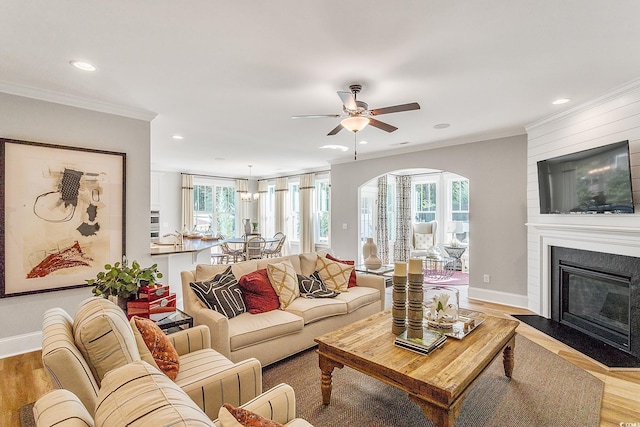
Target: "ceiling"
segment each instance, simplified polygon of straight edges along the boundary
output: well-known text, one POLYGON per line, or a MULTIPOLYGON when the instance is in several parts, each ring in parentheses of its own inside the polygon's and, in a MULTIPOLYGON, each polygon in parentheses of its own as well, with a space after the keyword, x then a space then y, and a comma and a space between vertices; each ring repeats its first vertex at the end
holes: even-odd
POLYGON ((344 130, 332 137, 325 135, 339 123, 339 118, 291 119, 292 114, 341 114, 341 101, 335 92, 357 82, 364 87, 358 98, 375 108, 418 101, 421 110, 384 115, 377 118, 400 129, 390 134, 370 126, 359 132, 358 159, 443 145, 524 133, 525 124, 571 108, 639 77, 640 0, 495 0, 453 1, 430 0, 358 1, 245 0, 240 2, 205 0, 173 1, 168 0, 50 1, 1 0, 0 9, 0 90, 69 102, 106 110, 114 106, 137 117, 155 117, 151 123, 152 169, 246 178, 251 164, 253 177, 279 176, 302 171, 327 170, 330 164, 353 160, 354 134, 344 130), (69 65, 70 60, 87 60, 99 68, 94 72, 82 72, 69 65), (328 143, 348 146, 347 152, 318 148, 328 143), (566 105, 551 105, 554 98, 572 98, 566 105), (450 127, 435 130, 434 125, 448 123, 450 127))

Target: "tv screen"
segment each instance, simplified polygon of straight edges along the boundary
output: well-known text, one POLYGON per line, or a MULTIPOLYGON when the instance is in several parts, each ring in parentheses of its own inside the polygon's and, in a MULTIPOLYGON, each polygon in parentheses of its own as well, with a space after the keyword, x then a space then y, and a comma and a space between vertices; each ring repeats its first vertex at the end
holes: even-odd
POLYGON ((631 182, 629 150, 628 140, 537 162, 541 214, 562 214, 573 213, 578 214, 601 213, 634 213, 631 182))

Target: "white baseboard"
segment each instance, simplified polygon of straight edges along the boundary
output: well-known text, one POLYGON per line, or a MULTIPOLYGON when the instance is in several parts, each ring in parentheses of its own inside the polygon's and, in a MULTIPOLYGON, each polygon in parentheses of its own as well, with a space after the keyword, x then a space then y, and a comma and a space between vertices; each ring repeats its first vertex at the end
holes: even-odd
POLYGON ((35 351, 42 349, 42 331, 32 333, 14 336, 0 339, 0 358, 4 358, 35 351))
POLYGON ((510 306, 528 309, 528 299, 526 295, 522 295, 503 292, 472 287, 468 287, 468 297, 471 298, 483 301, 510 306))

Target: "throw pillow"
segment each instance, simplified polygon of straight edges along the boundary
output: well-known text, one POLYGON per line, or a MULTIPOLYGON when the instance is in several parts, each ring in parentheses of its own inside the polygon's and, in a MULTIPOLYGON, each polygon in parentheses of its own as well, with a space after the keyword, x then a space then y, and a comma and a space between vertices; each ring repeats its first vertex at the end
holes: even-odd
POLYGON ((338 296, 339 292, 329 290, 320 277, 318 272, 316 271, 310 276, 297 275, 298 283, 301 295, 307 298, 332 298, 338 296))
POLYGON ((316 269, 323 281, 329 289, 340 292, 348 292, 348 284, 350 275, 354 268, 354 267, 319 256, 317 256, 317 260, 316 269))
POLYGON ((225 403, 219 410, 218 419, 220 423, 220 427, 284 427, 282 424, 272 421, 252 412, 242 408, 237 408, 225 403))
MULTIPOLYGON (((353 260, 341 260, 334 257, 332 255, 327 253, 325 258, 341 263, 353 266, 356 264, 353 260)), ((355 287, 356 285, 356 280, 357 280, 355 268, 354 268, 351 273, 349 278, 348 287, 348 288, 355 287)))
POLYGON ((267 269, 265 268, 243 275, 238 282, 241 289, 243 298, 248 312, 254 314, 266 312, 280 308, 280 302, 278 297, 269 280, 267 269))
POLYGON ((171 380, 175 380, 178 374, 179 368, 179 355, 169 339, 162 330, 158 327, 154 321, 136 316, 133 316, 132 319, 144 342, 151 354, 158 368, 168 376, 171 380))
POLYGON ((208 308, 216 311, 224 315, 228 318, 232 318, 247 311, 242 296, 242 292, 237 280, 233 274, 230 265, 223 273, 215 275, 212 279, 200 282, 192 282, 189 284, 199 298, 208 308))
POLYGON ((429 234, 415 233, 414 235, 415 245, 415 249, 421 250, 425 250, 430 249, 433 245, 433 234, 429 234))
POLYGON ((278 296, 280 303, 280 308, 284 310, 289 305, 299 296, 299 291, 296 272, 290 261, 286 260, 282 262, 270 264, 267 265, 267 271, 270 283, 278 296))

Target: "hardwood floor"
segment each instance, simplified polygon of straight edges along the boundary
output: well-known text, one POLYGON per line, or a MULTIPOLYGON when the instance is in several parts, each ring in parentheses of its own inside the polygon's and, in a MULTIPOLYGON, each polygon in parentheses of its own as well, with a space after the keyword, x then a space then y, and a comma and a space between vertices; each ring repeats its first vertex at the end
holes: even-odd
MULTIPOLYGON (((600 427, 617 427, 626 423, 636 423, 640 426, 640 371, 625 370, 619 371, 611 371, 583 355, 521 322, 517 332, 562 357, 577 366, 589 372, 604 382, 604 393, 601 411, 600 427)), ((41 352, 37 351, 0 360, 0 427, 20 427, 19 414, 20 407, 35 400, 52 388, 46 373, 41 363, 41 352)), ((507 317, 511 314, 531 314, 528 310, 467 299, 467 286, 460 286, 461 306, 482 311, 496 316, 507 317)), ((391 288, 388 288, 386 301, 391 302, 391 288)))

